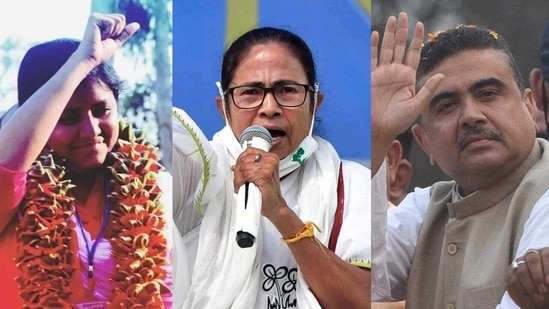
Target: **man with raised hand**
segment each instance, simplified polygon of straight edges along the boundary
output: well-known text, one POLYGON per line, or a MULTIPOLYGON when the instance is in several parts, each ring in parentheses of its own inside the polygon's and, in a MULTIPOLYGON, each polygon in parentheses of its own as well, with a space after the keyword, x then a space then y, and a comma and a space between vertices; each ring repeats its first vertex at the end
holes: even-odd
POLYGON ((536 138, 532 92, 525 88, 514 59, 502 36, 491 30, 479 27, 462 25, 430 35, 428 41, 423 45, 423 24, 417 23, 407 52, 408 21, 405 12, 398 17, 389 17, 381 45, 378 50, 379 33, 372 32, 372 117, 373 225, 373 257, 372 300, 377 301, 393 301, 406 299, 407 308, 518 308, 516 304, 527 307, 541 306, 548 290, 543 283, 529 290, 507 292, 508 271, 519 273, 527 266, 522 260, 542 254, 540 250, 531 250, 548 246, 549 207, 549 181, 539 181, 549 178, 549 142, 536 138), (414 136, 433 164, 437 164, 453 181, 438 182, 427 188, 416 189, 406 197, 400 205, 385 212, 385 167, 383 161, 392 140, 413 123, 414 136))

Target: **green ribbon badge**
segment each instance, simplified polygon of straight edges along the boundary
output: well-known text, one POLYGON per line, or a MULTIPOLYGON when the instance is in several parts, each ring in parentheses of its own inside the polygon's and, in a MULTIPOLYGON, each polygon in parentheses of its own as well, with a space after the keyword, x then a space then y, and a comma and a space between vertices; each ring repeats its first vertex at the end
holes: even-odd
POLYGON ((304 149, 300 147, 294 154, 292 158, 292 161, 297 162, 301 165, 303 162, 302 158, 301 158, 305 153, 304 149))

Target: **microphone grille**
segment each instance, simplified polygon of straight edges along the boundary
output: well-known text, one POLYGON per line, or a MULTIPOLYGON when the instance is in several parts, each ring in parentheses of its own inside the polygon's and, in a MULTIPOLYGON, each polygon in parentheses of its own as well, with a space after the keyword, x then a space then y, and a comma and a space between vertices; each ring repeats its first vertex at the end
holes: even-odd
POLYGON ((269 149, 272 145, 272 138, 268 130, 261 126, 255 125, 254 125, 245 129, 242 133, 240 137, 239 141, 242 146, 246 142, 252 140, 253 137, 258 137, 268 142, 269 146, 269 149))

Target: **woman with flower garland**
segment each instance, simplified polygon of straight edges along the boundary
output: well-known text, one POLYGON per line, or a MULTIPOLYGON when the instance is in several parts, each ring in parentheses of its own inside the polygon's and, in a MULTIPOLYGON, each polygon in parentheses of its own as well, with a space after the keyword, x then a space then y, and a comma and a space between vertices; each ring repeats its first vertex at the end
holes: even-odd
POLYGON ((126 24, 124 15, 91 13, 82 41, 64 39, 54 40, 32 47, 23 58, 18 74, 18 97, 20 106, 0 131, 0 143, 5 146, 0 153, 0 249, 0 289, 2 293, 2 306, 8 308, 128 308, 134 304, 141 304, 148 308, 171 307, 171 272, 168 266, 168 244, 164 231, 166 224, 159 174, 162 167, 158 162, 156 149, 134 134, 131 128, 118 120, 117 101, 121 83, 113 68, 106 62, 140 27, 135 23, 126 24))
POLYGON ((369 264, 370 260, 370 174, 367 168, 355 162, 342 160, 329 142, 312 134, 315 116, 324 96, 319 90, 312 54, 305 42, 296 35, 285 30, 266 27, 249 31, 234 42, 224 54, 217 106, 227 124, 209 143, 195 123, 181 110, 174 110, 174 183, 177 189, 174 193, 174 219, 184 239, 182 248, 178 249, 178 263, 185 263, 189 266, 187 286, 175 287, 178 292, 174 301, 176 305, 184 301, 184 308, 370 308, 369 264), (256 184, 262 194, 259 232, 253 245, 242 249, 236 242, 236 191, 247 182, 256 184), (244 130, 253 125, 263 126, 274 139, 269 153, 253 147, 243 151, 238 139, 244 130))

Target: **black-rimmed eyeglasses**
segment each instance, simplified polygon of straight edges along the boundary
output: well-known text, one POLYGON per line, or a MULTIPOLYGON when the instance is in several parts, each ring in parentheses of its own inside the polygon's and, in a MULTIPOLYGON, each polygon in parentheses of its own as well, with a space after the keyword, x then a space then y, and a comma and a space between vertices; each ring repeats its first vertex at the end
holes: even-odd
POLYGON ((315 92, 315 88, 310 85, 294 83, 287 83, 274 86, 275 87, 265 87, 246 85, 229 88, 223 92, 224 95, 230 94, 235 105, 236 106, 241 109, 252 109, 261 106, 268 92, 271 92, 279 105, 285 107, 296 107, 301 106, 305 101, 309 91, 315 92))

